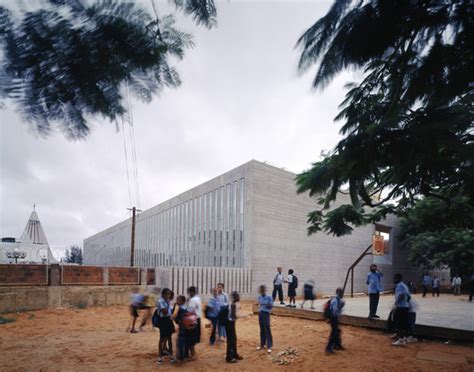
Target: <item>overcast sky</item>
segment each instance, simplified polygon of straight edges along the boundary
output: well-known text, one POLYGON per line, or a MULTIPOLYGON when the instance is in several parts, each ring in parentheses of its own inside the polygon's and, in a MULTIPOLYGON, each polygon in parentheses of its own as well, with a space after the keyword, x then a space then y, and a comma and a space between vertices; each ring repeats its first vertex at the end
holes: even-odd
MULTIPOLYGON (((195 48, 188 51, 184 59, 176 64, 183 83, 178 89, 166 90, 147 105, 133 100, 133 110, 141 204, 142 210, 151 207, 203 182, 252 159, 268 162, 295 172, 304 170, 319 157, 321 151, 331 149, 338 141, 340 124, 332 122, 344 94, 344 84, 355 79, 352 73, 340 74, 324 92, 311 92, 312 73, 298 76, 296 66, 299 52, 293 48, 301 33, 327 11, 332 1, 295 2, 243 2, 231 0, 218 2, 218 27, 211 30, 196 26, 188 19, 178 16, 178 26, 194 35, 195 48)), ((82 246, 83 239, 126 218, 129 201, 122 132, 117 132, 113 123, 96 121, 87 141, 69 142, 59 132, 44 139, 34 134, 8 101, 5 108, 0 110, 0 154, 1 158, 0 235, 20 237, 34 204, 54 254, 59 258, 67 247, 74 244, 82 246)), ((156 1, 161 13, 167 10, 166 2, 156 1)), ((132 205, 137 202, 132 195, 132 205)))

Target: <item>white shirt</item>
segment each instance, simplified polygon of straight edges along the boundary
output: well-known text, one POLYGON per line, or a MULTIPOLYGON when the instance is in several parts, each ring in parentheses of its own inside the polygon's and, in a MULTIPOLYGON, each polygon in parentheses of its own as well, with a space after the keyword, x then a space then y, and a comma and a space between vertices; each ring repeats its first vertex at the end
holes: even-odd
POLYGON ((287 277, 287 282, 289 283, 293 283, 293 274, 289 274, 287 277))
POLYGON ((196 318, 201 318, 202 316, 202 303, 201 298, 197 295, 195 295, 195 296, 189 299, 187 308, 189 312, 193 313, 198 317, 196 318))
POLYGON ((282 285, 282 284, 284 281, 284 277, 282 273, 277 273, 274 280, 274 285, 282 285))
POLYGON ((453 280, 452 285, 461 285, 462 283, 462 281, 460 277, 455 277, 453 280))

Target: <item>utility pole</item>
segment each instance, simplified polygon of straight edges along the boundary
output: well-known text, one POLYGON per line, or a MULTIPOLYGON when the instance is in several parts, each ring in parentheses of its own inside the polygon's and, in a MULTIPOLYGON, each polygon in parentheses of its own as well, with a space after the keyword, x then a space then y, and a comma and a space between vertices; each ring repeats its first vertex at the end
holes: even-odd
POLYGON ((127 208, 127 209, 132 211, 132 218, 131 237, 131 247, 130 266, 132 267, 134 266, 134 262, 135 244, 135 232, 136 218, 136 214, 137 212, 141 212, 141 210, 137 210, 136 207, 132 207, 134 208, 127 208))

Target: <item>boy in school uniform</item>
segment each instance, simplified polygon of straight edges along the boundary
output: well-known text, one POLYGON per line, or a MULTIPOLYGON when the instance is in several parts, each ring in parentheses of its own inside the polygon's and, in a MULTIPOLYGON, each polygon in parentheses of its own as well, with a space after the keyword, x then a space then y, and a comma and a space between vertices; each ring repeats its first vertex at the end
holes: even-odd
POLYGON ((231 294, 232 302, 228 307, 228 316, 226 324, 227 342, 227 346, 226 361, 229 363, 235 363, 239 360, 244 359, 237 353, 237 346, 236 323, 238 316, 238 309, 240 298, 239 293, 235 291, 231 294))
MULTIPOLYGON (((219 314, 222 310, 227 308, 229 304, 229 298, 228 294, 224 291, 225 285, 224 287, 224 283, 218 283, 217 286, 217 303, 219 311, 218 310, 219 314)), ((218 319, 220 318, 218 313, 217 324, 217 330, 218 336, 217 340, 220 341, 225 341, 226 337, 225 324, 221 321, 218 319)))
POLYGON ((377 270, 377 265, 373 264, 370 267, 370 271, 367 276, 366 284, 368 285, 369 305, 369 314, 368 319, 371 320, 374 318, 381 318, 377 314, 376 315, 379 301, 380 294, 383 290, 383 287, 381 281, 383 274, 377 270))
POLYGON ((137 319, 139 316, 138 310, 144 309, 145 296, 142 294, 140 294, 137 288, 134 288, 131 296, 130 309, 130 313, 132 320, 130 333, 137 333, 137 329, 136 331, 135 327, 137 319))
POLYGON ((342 312, 342 310, 345 304, 342 299, 344 294, 342 288, 336 288, 336 295, 330 300, 329 311, 330 309, 329 320, 331 327, 331 331, 328 343, 325 350, 326 354, 333 354, 335 349, 341 351, 346 349, 342 346, 342 342, 338 325, 339 318, 342 312))
POLYGON ((258 316, 259 320, 260 334, 260 346, 255 349, 260 350, 266 346, 268 354, 272 352, 273 341, 272 336, 270 325, 270 316, 273 306, 273 301, 272 297, 266 294, 266 288, 263 284, 259 288, 260 295, 257 299, 259 307, 258 316))
POLYGON ((304 283, 303 293, 304 291, 304 299, 301 305, 302 310, 306 301, 311 301, 311 309, 315 309, 314 306, 314 301, 316 298, 314 287, 315 287, 315 283, 312 279, 308 280, 304 283))
POLYGON ((394 275, 395 291, 395 300, 394 323, 397 330, 397 335, 398 339, 391 344, 397 346, 405 346, 407 343, 407 337, 410 330, 410 320, 409 309, 410 305, 409 302, 411 297, 407 286, 402 280, 402 275, 398 273, 394 275))
POLYGON ((284 277, 282 273, 282 267, 278 267, 277 269, 277 273, 273 281, 273 286, 274 286, 272 294, 273 301, 275 301, 277 293, 278 293, 279 300, 281 305, 286 305, 283 301, 283 289, 284 277))

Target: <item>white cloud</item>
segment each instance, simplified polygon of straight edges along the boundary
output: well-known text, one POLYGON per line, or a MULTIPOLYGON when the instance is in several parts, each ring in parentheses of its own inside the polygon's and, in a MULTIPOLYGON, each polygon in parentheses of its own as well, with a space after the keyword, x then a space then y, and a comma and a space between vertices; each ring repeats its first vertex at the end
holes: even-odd
MULTIPOLYGON (((298 52, 293 49, 298 36, 326 11, 331 2, 219 2, 218 28, 211 30, 196 27, 189 19, 180 19, 180 25, 195 35, 196 46, 177 64, 183 83, 179 89, 165 91, 149 105, 134 101, 133 106, 142 208, 150 207, 253 158, 275 164, 297 172, 306 168, 319 157, 321 150, 330 150, 337 142, 339 125, 332 123, 344 94, 343 84, 353 76, 349 73, 342 74, 323 92, 311 92, 311 73, 298 78, 296 71, 298 52)), ((20 236, 34 202, 50 243, 57 257, 69 244, 81 245, 84 238, 126 218, 129 203, 122 134, 116 132, 114 124, 98 122, 87 141, 67 142, 58 132, 45 139, 34 136, 12 107, 0 111, 1 157, 0 236, 20 236)))

